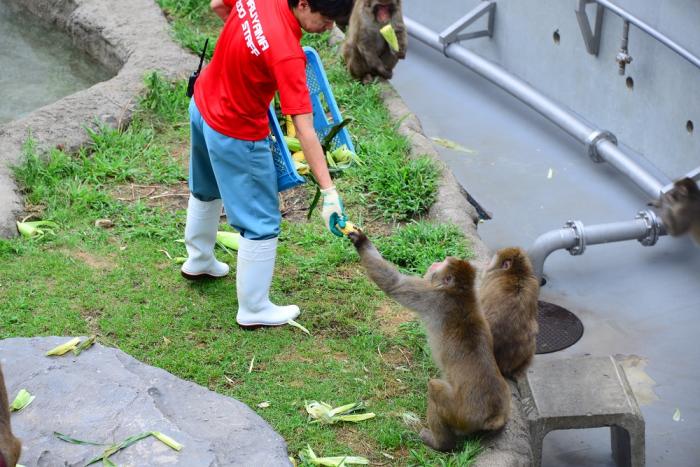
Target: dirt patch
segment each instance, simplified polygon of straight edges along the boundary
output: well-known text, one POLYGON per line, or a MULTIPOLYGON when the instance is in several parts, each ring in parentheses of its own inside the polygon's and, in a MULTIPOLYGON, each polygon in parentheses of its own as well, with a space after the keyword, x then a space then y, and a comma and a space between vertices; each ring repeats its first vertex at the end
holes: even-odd
POLYGON ((186 209, 189 197, 189 191, 187 181, 182 181, 173 185, 151 185, 129 184, 119 185, 111 190, 110 195, 114 198, 122 202, 133 203, 140 201, 151 207, 159 207, 165 210, 171 211, 182 210, 186 209))
POLYGON ((281 192, 279 196, 280 206, 280 213, 284 219, 293 222, 306 222, 310 204, 313 198, 313 194, 309 194, 306 186, 302 185, 297 187, 281 192))
POLYGON ((79 261, 85 264, 91 268, 97 270, 109 271, 113 269, 115 265, 112 257, 99 257, 83 251, 60 250, 61 253, 69 257, 79 261))
POLYGON ((336 439, 341 443, 348 447, 348 452, 353 455, 366 457, 374 461, 388 460, 382 456, 378 455, 379 450, 376 444, 370 442, 367 436, 358 429, 347 425, 340 425, 336 431, 336 439))
POLYGON ((405 308, 390 302, 386 302, 375 312, 378 319, 381 331, 386 334, 392 337, 397 335, 401 324, 408 322, 413 321, 415 317, 412 312, 405 308))

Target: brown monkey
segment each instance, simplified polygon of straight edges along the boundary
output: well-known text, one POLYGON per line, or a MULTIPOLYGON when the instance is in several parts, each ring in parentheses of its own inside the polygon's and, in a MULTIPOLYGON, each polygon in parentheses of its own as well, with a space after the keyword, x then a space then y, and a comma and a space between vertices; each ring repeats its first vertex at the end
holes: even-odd
POLYGON ((511 395, 508 387, 498 368, 493 354, 492 339, 487 323, 480 311, 474 287, 476 271, 468 262, 452 257, 431 266, 423 278, 401 274, 396 268, 385 260, 362 232, 356 231, 347 234, 355 246, 370 278, 388 295, 420 316, 425 325, 433 358, 441 372, 441 379, 431 379, 428 384, 427 422, 430 428, 421 430, 420 436, 426 444, 436 450, 445 451, 454 449, 460 439, 467 435, 484 430, 495 430, 503 427, 509 416, 511 395))
POLYGON ((370 81, 374 75, 387 79, 391 79, 393 70, 399 59, 405 58, 407 46, 407 36, 402 14, 401 0, 356 0, 352 9, 346 34, 346 38, 343 44, 343 54, 347 68, 353 77, 366 83, 370 81), (397 52, 392 51, 388 44, 381 35, 380 29, 390 22, 397 36, 399 48, 397 52))
POLYGON ((14 467, 19 459, 21 451, 21 445, 19 440, 15 438, 11 430, 9 404, 8 397, 1 367, 0 369, 0 466, 14 467))
POLYGON ((502 374, 507 377, 519 377, 530 364, 536 349, 536 338, 538 330, 537 315, 538 307, 539 283, 527 254, 522 249, 512 247, 502 249, 498 251, 485 271, 479 289, 479 297, 481 308, 488 323, 493 337, 495 359, 502 374))
POLYGON ((676 181, 671 189, 662 195, 659 201, 653 204, 660 208, 660 216, 668 233, 672 236, 678 236, 683 235, 689 232, 696 243, 700 244, 700 189, 694 180, 688 177, 676 181))

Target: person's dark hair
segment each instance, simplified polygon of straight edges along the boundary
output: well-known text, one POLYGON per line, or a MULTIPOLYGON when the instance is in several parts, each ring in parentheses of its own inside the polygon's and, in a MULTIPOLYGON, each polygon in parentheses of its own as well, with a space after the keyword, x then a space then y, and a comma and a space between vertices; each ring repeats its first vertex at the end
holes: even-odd
MULTIPOLYGON (((312 12, 317 12, 327 18, 334 19, 345 18, 349 17, 351 11, 353 6, 353 0, 306 0, 308 3, 312 12)), ((288 0, 288 4, 291 9, 297 6, 300 0, 288 0)))

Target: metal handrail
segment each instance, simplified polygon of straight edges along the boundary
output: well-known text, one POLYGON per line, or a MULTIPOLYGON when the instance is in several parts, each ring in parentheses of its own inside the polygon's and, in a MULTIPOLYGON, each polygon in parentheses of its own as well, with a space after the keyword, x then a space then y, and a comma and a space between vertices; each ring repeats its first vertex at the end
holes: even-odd
POLYGON ((607 0, 590 0, 596 3, 611 11, 617 15, 633 24, 684 58, 700 69, 700 59, 668 37, 656 30, 640 19, 607 0))

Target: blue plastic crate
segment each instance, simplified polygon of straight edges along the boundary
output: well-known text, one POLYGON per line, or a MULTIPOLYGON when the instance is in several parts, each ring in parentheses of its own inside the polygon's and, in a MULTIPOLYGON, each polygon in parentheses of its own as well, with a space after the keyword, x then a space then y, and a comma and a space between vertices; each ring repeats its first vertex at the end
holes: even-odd
MULTIPOLYGON (((306 69, 307 81, 307 86, 309 90, 313 108, 313 119, 316 132, 320 140, 324 138, 333 126, 341 122, 342 118, 333 94, 320 58, 315 50, 310 47, 304 47, 307 63, 306 69)), ((280 192, 305 183, 306 179, 297 173, 291 154, 285 142, 280 124, 276 116, 273 105, 268 110, 271 133, 273 137, 272 152, 277 172, 278 188, 280 192)), ((332 141, 331 150, 344 144, 354 153, 354 148, 347 128, 343 128, 332 141)))

